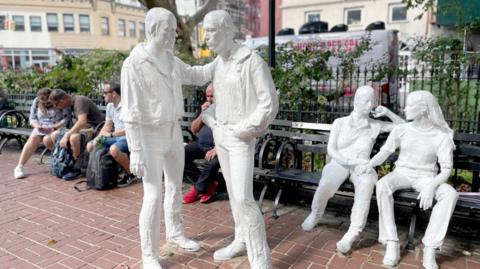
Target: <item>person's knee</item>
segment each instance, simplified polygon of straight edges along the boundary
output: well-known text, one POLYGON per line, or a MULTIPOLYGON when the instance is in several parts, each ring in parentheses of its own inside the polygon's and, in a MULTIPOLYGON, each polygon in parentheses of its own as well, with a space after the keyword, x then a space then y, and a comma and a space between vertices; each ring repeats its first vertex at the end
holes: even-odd
POLYGON ((109 148, 109 152, 111 156, 115 159, 118 159, 120 155, 122 152, 114 145, 113 145, 109 148))
POLYGON ((87 144, 86 148, 88 152, 91 152, 94 148, 94 144, 90 142, 88 143, 87 144))
POLYGON ((72 146, 73 145, 79 145, 81 140, 81 138, 80 134, 76 133, 71 135, 69 140, 72 146))
POLYGON ((455 203, 457 200, 459 196, 458 192, 452 187, 449 185, 445 183, 445 184, 440 185, 439 188, 442 194, 443 198, 451 203, 455 203))
POLYGON ((390 189, 387 184, 386 184, 384 180, 380 180, 375 184, 376 192, 377 196, 386 195, 390 195, 393 193, 390 190, 390 189))

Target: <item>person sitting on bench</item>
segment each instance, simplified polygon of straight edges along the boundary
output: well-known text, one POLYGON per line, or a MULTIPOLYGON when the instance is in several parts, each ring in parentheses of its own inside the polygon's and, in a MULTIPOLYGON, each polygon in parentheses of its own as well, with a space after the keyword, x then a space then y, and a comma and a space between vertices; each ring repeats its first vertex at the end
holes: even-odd
MULTIPOLYGON (((95 127, 103 121, 104 117, 95 104, 88 97, 77 95, 71 95, 60 89, 54 89, 50 95, 49 99, 56 108, 60 109, 71 108, 76 119, 75 125, 65 133, 60 142, 61 148, 66 148, 70 145, 75 163, 74 171, 67 174, 63 177, 66 180, 72 180, 79 177, 81 174, 82 158, 80 158, 81 154, 89 140, 93 139, 95 127)), ((58 136, 58 130, 53 134, 58 136)))
POLYGON ((56 108, 52 104, 49 100, 51 90, 46 88, 37 91, 37 97, 34 99, 30 109, 29 122, 33 129, 33 130, 23 148, 17 165, 14 170, 14 177, 18 179, 26 177, 24 166, 32 155, 37 149, 38 146, 42 141, 46 148, 52 150, 56 136, 52 134, 53 131, 62 127, 65 123, 67 119, 66 118, 69 113, 56 108))
POLYGON ((97 144, 101 141, 101 137, 105 138, 102 144, 102 147, 109 148, 109 152, 113 159, 118 162, 125 172, 125 173, 118 183, 120 187, 128 185, 135 181, 138 178, 130 172, 129 164, 128 147, 125 132, 125 128, 123 122, 120 118, 121 106, 120 107, 121 93, 120 84, 111 82, 104 84, 103 94, 106 105, 106 113, 105 122, 99 134, 92 140, 87 143, 87 152, 92 152, 97 144))
MULTIPOLYGON (((198 138, 198 140, 185 146, 185 166, 189 166, 196 169, 196 166, 192 163, 196 159, 205 159, 207 162, 203 168, 196 182, 183 197, 183 203, 186 204, 192 203, 200 199, 200 203, 206 203, 211 200, 219 184, 216 179, 220 166, 216 153, 212 131, 207 125, 203 124, 202 115, 200 115, 191 123, 191 130, 198 138)), ((203 111, 210 107, 214 100, 214 91, 213 86, 211 83, 206 89, 205 94, 207 101, 202 105, 201 110, 203 111)))

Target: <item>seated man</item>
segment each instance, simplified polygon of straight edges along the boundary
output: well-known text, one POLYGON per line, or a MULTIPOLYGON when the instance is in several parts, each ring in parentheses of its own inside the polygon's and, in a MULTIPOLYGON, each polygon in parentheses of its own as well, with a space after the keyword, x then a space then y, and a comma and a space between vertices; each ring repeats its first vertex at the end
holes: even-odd
POLYGON ((121 98, 121 94, 120 85, 116 83, 109 83, 105 85, 103 93, 105 102, 107 104, 105 122, 103 127, 98 135, 87 144, 87 151, 91 152, 100 141, 99 140, 100 136, 106 138, 102 143, 103 147, 109 148, 110 155, 118 162, 125 172, 125 174, 118 183, 119 186, 128 185, 137 179, 130 171, 129 166, 128 146, 125 134, 125 128, 123 123, 120 118, 120 114, 121 108, 120 104, 121 98))
MULTIPOLYGON (((191 124, 191 130, 198 138, 198 140, 185 146, 185 166, 190 165, 192 168, 196 166, 192 163, 196 159, 205 159, 207 162, 200 174, 200 176, 196 182, 183 197, 183 203, 186 204, 192 203, 198 200, 200 195, 200 202, 203 203, 210 201, 217 188, 219 183, 215 179, 218 175, 218 171, 220 167, 214 146, 213 135, 211 130, 208 126, 203 124, 202 117, 200 114, 191 124)), ((202 105, 201 110, 203 111, 209 107, 213 102, 213 87, 210 83, 205 92, 207 101, 202 105)))
MULTIPOLYGON (((92 139, 94 135, 94 128, 103 121, 103 116, 95 104, 88 98, 84 96, 75 95, 71 95, 60 89, 54 89, 50 95, 49 100, 57 109, 71 108, 76 120, 75 124, 65 133, 60 142, 61 148, 66 148, 70 145, 75 163, 74 171, 65 175, 63 179, 68 180, 72 180, 82 175, 80 170, 82 163, 80 158, 83 149, 85 148, 86 142, 92 139)), ((59 131, 56 131, 52 136, 57 137, 59 131)))

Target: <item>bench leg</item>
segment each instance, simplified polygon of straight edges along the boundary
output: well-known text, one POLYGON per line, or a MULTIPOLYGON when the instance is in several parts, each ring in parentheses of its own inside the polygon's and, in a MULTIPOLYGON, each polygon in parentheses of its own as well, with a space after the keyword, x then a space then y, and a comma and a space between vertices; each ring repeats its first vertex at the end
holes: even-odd
POLYGON ((416 220, 418 213, 419 209, 418 204, 416 204, 412 212, 410 223, 409 231, 408 235, 408 239, 406 247, 407 250, 414 250, 415 248, 414 239, 415 241, 415 234, 416 220))
POLYGON ((275 198, 274 207, 273 206, 272 216, 274 219, 278 219, 279 217, 277 213, 277 211, 279 203, 280 198, 283 191, 281 187, 280 187, 275 198))
POLYGON ((266 182, 265 182, 263 187, 258 201, 258 205, 262 214, 264 214, 262 207, 264 198, 268 187, 268 183, 266 182))
POLYGON ((4 139, 0 140, 0 155, 2 151, 6 144, 9 140, 8 136, 7 138, 2 138, 4 139))
POLYGON ((44 163, 43 160, 47 152, 49 151, 48 148, 45 148, 42 152, 40 156, 40 159, 38 163, 40 165, 44 163))
POLYGON ((472 173, 472 192, 479 192, 480 186, 479 176, 479 172, 476 171, 472 173))

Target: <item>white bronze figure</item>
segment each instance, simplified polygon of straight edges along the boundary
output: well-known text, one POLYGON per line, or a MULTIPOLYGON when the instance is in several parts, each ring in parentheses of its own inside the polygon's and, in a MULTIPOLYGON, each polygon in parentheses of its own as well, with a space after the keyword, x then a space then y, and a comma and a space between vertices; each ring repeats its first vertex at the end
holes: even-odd
POLYGON ((368 164, 362 167, 359 171, 370 171, 374 167, 381 164, 399 147, 400 151, 394 171, 383 177, 376 185, 376 195, 379 212, 379 241, 383 244, 387 244, 383 264, 389 266, 395 266, 400 258, 400 247, 394 217, 394 203, 392 195, 396 190, 412 188, 420 193, 418 197, 420 206, 424 210, 432 208, 434 198, 437 202, 433 207, 429 223, 422 241, 424 246, 423 253, 423 267, 427 269, 438 269, 435 258, 435 251, 442 245, 458 196, 456 190, 446 183, 449 177, 452 168, 454 144, 453 139, 453 132, 446 123, 441 110, 435 97, 427 91, 415 91, 408 95, 405 111, 406 118, 413 121, 396 126, 390 134, 386 142, 378 154, 373 157, 368 164), (440 171, 436 168, 438 162, 440 171))
POLYGON ((205 17, 203 23, 206 33, 206 43, 218 56, 213 63, 215 67, 213 76, 214 96, 216 102, 204 112, 203 120, 212 129, 218 156, 223 174, 225 178, 235 225, 235 237, 232 243, 214 253, 214 259, 218 261, 228 260, 243 253, 246 248, 251 269, 272 269, 269 245, 267 243, 263 218, 258 206, 253 197, 253 175, 255 138, 263 133, 275 117, 278 110, 278 98, 268 66, 257 54, 249 49, 234 42, 235 28, 230 15, 225 11, 216 10, 208 13, 205 17))
POLYGON ((367 163, 377 136, 382 132, 390 132, 396 123, 404 123, 402 119, 386 108, 381 106, 377 107, 375 111, 375 117, 385 116, 389 117, 393 123, 370 119, 369 115, 375 102, 374 89, 370 86, 362 86, 357 89, 354 101, 354 109, 350 115, 335 120, 330 133, 327 150, 331 160, 323 169, 321 178, 313 199, 311 207, 312 211, 302 224, 303 231, 311 231, 323 217, 328 200, 332 198, 343 182, 349 178, 354 185, 355 191, 354 203, 351 212, 351 222, 348 231, 337 244, 337 250, 343 253, 348 253, 352 245, 365 226, 370 206, 370 202, 374 187, 378 177, 374 169, 364 173, 358 173, 354 171, 358 165, 367 163))

